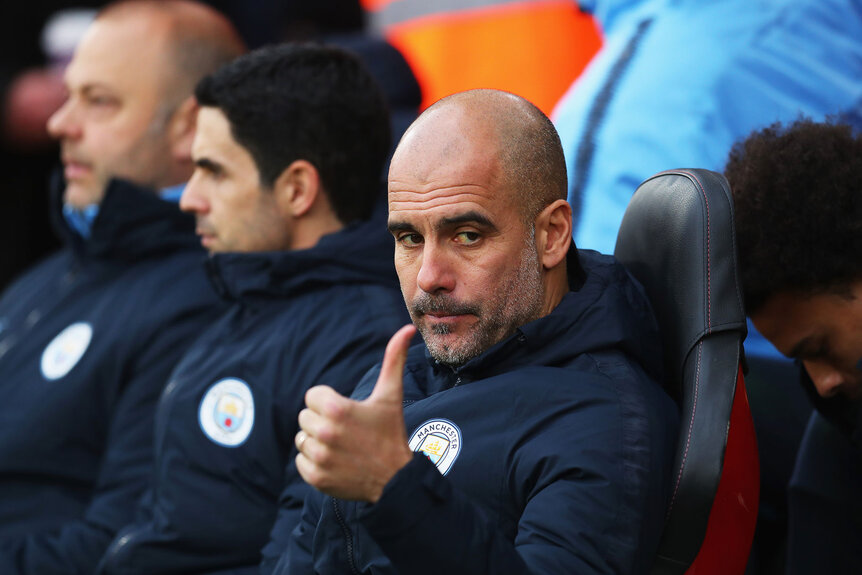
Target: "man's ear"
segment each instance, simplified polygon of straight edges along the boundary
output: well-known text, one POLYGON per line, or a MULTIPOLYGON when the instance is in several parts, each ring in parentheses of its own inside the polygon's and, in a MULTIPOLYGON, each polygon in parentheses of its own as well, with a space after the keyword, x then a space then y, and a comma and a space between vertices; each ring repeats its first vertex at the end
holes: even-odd
POLYGON ((301 217, 309 213, 318 201, 322 193, 319 174, 315 166, 306 160, 300 159, 293 162, 279 175, 273 186, 273 193, 282 213, 297 218, 301 217))
POLYGON ((535 221, 536 243, 539 257, 545 269, 552 269, 564 260, 572 240, 572 210, 570 205, 567 201, 560 199, 547 206, 537 217, 535 221))
POLYGON ((197 115, 199 106, 193 95, 184 100, 180 106, 176 109, 170 119, 168 127, 168 133, 172 154, 175 159, 181 162, 192 162, 192 146, 195 134, 197 115))

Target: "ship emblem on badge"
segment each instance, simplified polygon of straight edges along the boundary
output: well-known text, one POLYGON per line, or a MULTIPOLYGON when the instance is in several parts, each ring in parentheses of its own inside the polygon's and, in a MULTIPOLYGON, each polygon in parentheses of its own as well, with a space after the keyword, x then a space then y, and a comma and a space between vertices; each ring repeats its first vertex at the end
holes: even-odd
POLYGON ((77 322, 66 327, 48 344, 43 352, 40 365, 43 376, 50 381, 62 378, 74 367, 83 356, 91 341, 93 333, 92 325, 85 322, 77 322))
POLYGON ((433 419, 425 422, 414 431, 409 440, 409 446, 412 451, 424 453, 437 468, 442 475, 446 475, 459 455, 461 448, 461 431, 454 423, 445 419, 433 419))
POLYGON ((254 403, 251 391, 247 383, 239 379, 233 378, 228 378, 219 381, 211 386, 207 391, 199 407, 199 421, 201 428, 207 437, 216 443, 224 446, 233 447, 241 445, 248 437, 252 429, 254 421, 254 403))

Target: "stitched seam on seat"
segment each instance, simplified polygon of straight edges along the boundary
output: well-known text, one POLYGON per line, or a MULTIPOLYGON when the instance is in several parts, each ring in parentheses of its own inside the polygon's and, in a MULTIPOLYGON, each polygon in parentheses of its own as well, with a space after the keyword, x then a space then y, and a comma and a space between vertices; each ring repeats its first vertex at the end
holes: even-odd
MULTIPOLYGON (((690 446, 692 430, 697 408, 697 403, 699 391, 699 382, 702 351, 702 342, 698 346, 698 353, 694 393, 691 416, 689 423, 689 429, 686 438, 686 444, 675 486, 673 495, 668 510, 668 517, 673 507, 681 482, 682 475, 684 471, 690 446)), ((685 171, 679 172, 688 177, 695 182, 700 190, 705 202, 706 210, 706 222, 707 226, 706 235, 707 247, 706 245, 707 259, 707 333, 711 333, 711 280, 710 249, 710 222, 709 205, 706 193, 702 184, 695 174, 685 171)))
POLYGON ((711 249, 710 241, 711 237, 710 232, 710 217, 709 202, 704 188, 697 175, 690 172, 680 172, 690 177, 697 185, 700 190, 704 200, 706 209, 706 232, 707 282, 707 321, 706 330, 707 334, 712 333, 711 316, 711 266, 710 255, 711 249))
MULTIPOLYGON (((677 174, 685 176, 696 183, 704 199, 706 210, 706 228, 707 282, 707 319, 706 334, 712 334, 711 317, 711 286, 710 235, 710 223, 709 202, 704 188, 700 180, 694 173, 683 170, 669 170, 656 175, 669 174, 677 174)), ((666 519, 670 517, 681 482, 686 463, 691 441, 691 435, 696 412, 699 389, 699 379, 703 345, 702 340, 697 344, 698 352, 694 392, 691 415, 689 422, 689 428, 686 438, 686 443, 674 489, 668 509, 666 519)))
POLYGON ((676 498, 687 459, 687 455, 689 451, 693 426, 697 405, 699 390, 699 382, 701 359, 703 346, 702 342, 698 344, 698 353, 693 403, 688 432, 686 438, 686 444, 677 478, 675 483, 674 490, 668 509, 666 517, 669 517, 676 498))

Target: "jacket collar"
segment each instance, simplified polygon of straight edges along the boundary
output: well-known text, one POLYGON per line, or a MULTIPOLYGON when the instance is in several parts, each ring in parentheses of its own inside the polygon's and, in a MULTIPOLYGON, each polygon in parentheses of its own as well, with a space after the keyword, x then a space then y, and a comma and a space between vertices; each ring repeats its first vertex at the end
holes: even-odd
POLYGON ((245 300, 258 297, 291 297, 333 285, 370 284, 394 287, 398 285, 393 263, 393 241, 383 222, 376 218, 368 221, 353 224, 335 233, 325 236, 312 248, 294 251, 214 254, 207 262, 209 276, 217 292, 224 298, 230 300, 245 300))
POLYGON ((576 250, 572 248, 567 256, 570 290, 550 314, 522 326, 512 335, 456 369, 452 369, 437 363, 425 348, 425 356, 436 374, 462 383, 494 376, 519 368, 531 366, 563 366, 584 353, 612 349, 623 351, 640 363, 648 373, 657 379, 661 377, 661 351, 657 325, 651 308, 641 287, 613 257, 586 250, 576 250))
POLYGON ((63 181, 58 177, 52 185, 52 222, 57 233, 79 258, 90 258, 123 261, 137 261, 181 250, 203 250, 194 232, 195 224, 194 217, 180 211, 176 203, 160 199, 154 191, 120 180, 111 180, 93 223, 90 237, 85 239, 71 230, 62 213, 63 181))

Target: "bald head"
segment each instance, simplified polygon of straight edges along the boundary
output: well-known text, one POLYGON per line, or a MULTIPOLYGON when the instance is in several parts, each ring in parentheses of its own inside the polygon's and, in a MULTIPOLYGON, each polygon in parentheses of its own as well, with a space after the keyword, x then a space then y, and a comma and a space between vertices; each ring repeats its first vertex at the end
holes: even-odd
POLYGON ((453 170, 459 162, 469 172, 478 160, 490 169, 491 182, 511 192, 511 201, 522 210, 523 217, 531 222, 542 209, 567 195, 567 181, 565 161, 559 137, 551 121, 535 106, 519 96, 498 90, 479 89, 462 92, 443 98, 428 108, 405 133, 393 158, 393 164, 410 162, 415 169, 438 169, 443 166, 453 170))
POLYGON ((170 0, 138 0, 112 4, 103 10, 81 40, 64 75, 69 98, 48 122, 48 131, 61 142, 66 188, 64 199, 69 205, 79 208, 101 202, 110 179, 122 179, 156 190, 185 182, 192 173, 191 147, 195 131, 197 108, 192 92, 199 79, 239 54, 244 48, 229 22, 211 8, 190 1, 170 0))
POLYGON ((245 52, 244 44, 234 27, 226 17, 207 5, 189 0, 122 0, 106 6, 98 15, 96 21, 111 24, 126 22, 135 22, 148 28, 147 45, 140 46, 140 50, 159 49, 163 64, 163 85, 165 104, 172 109, 190 95, 199 80, 245 52))

